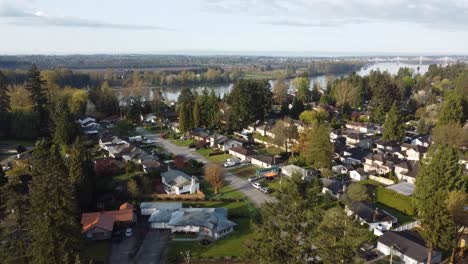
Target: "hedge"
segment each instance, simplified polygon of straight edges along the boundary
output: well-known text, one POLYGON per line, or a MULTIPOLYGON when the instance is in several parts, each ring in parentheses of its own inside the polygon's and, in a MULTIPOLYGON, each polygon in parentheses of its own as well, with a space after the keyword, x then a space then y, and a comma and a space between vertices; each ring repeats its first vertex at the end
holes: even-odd
POLYGON ((416 210, 411 197, 400 194, 392 190, 382 187, 378 187, 376 194, 377 201, 388 206, 400 211, 410 216, 415 216, 416 210))

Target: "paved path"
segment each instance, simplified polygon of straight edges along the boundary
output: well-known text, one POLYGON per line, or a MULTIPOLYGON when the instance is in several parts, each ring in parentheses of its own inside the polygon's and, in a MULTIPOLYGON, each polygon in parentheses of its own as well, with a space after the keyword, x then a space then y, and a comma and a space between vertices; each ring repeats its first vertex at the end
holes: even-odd
POLYGON ((136 256, 135 255, 134 263, 143 264, 164 264, 166 261, 166 250, 171 234, 170 230, 161 230, 151 229, 147 234, 136 256))
MULTIPOLYGON (((229 172, 226 172, 225 177, 226 183, 231 186, 237 189, 249 198, 255 206, 259 207, 263 204, 267 202, 276 202, 276 198, 270 195, 268 195, 256 189, 251 186, 249 181, 241 178, 229 172)), ((200 162, 207 163, 209 162, 204 156, 186 147, 181 147, 173 144, 168 140, 160 138, 158 134, 154 134, 146 130, 141 127, 136 128, 137 133, 145 136, 146 138, 154 140, 168 151, 177 155, 183 155, 188 158, 196 160, 200 162)))

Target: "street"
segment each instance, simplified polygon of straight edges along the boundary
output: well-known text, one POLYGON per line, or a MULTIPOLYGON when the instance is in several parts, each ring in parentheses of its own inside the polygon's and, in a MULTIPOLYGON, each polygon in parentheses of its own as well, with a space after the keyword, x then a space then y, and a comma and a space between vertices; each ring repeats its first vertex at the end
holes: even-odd
MULTIPOLYGON (((249 198, 252 203, 257 207, 259 207, 263 204, 267 202, 277 202, 276 198, 270 195, 264 193, 256 189, 251 186, 249 181, 241 178, 227 171, 226 170, 225 177, 226 184, 227 184, 237 189, 249 198)), ((196 160, 200 162, 206 163, 210 162, 206 158, 193 150, 186 147, 182 147, 172 144, 169 140, 165 139, 161 139, 158 134, 154 134, 148 131, 141 127, 136 128, 137 133, 150 139, 154 140, 168 151, 177 155, 182 155, 188 158, 196 160)))

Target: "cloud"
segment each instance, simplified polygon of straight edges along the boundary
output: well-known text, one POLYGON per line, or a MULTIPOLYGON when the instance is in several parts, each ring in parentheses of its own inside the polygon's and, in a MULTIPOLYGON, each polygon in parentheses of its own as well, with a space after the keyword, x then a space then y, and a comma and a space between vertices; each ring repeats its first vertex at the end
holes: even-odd
POLYGON ((336 26, 361 23, 396 22, 417 24, 432 28, 436 27, 446 29, 467 30, 468 20, 468 0, 462 0, 368 0, 252 0, 204 0, 204 9, 218 12, 233 13, 261 17, 259 23, 281 26, 307 27, 328 26, 336 26))
POLYGON ((116 23, 112 23, 94 20, 84 19, 76 17, 55 16, 51 15, 44 11, 32 8, 32 0, 0 0, 0 18, 5 18, 7 23, 11 25, 24 26, 41 26, 64 27, 106 29, 117 29, 140 30, 171 30, 171 29, 163 27, 151 25, 122 24, 116 23))

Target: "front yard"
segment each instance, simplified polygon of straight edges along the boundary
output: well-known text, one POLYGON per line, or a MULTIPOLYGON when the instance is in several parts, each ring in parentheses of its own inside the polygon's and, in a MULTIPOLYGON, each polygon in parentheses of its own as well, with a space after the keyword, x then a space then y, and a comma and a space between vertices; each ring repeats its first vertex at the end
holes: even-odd
POLYGON ((183 147, 187 147, 192 144, 196 143, 196 141, 192 139, 173 139, 175 140, 170 140, 170 142, 178 146, 183 147))
POLYGON ((216 151, 210 148, 202 148, 195 151, 205 157, 208 161, 215 163, 222 164, 228 159, 232 157, 230 154, 223 154, 211 156, 209 155, 214 152, 216 151))
POLYGON ((250 177, 255 176, 257 168, 258 169, 260 168, 253 165, 246 165, 244 166, 239 166, 235 168, 228 170, 230 172, 238 176, 238 177, 246 179, 250 177))

